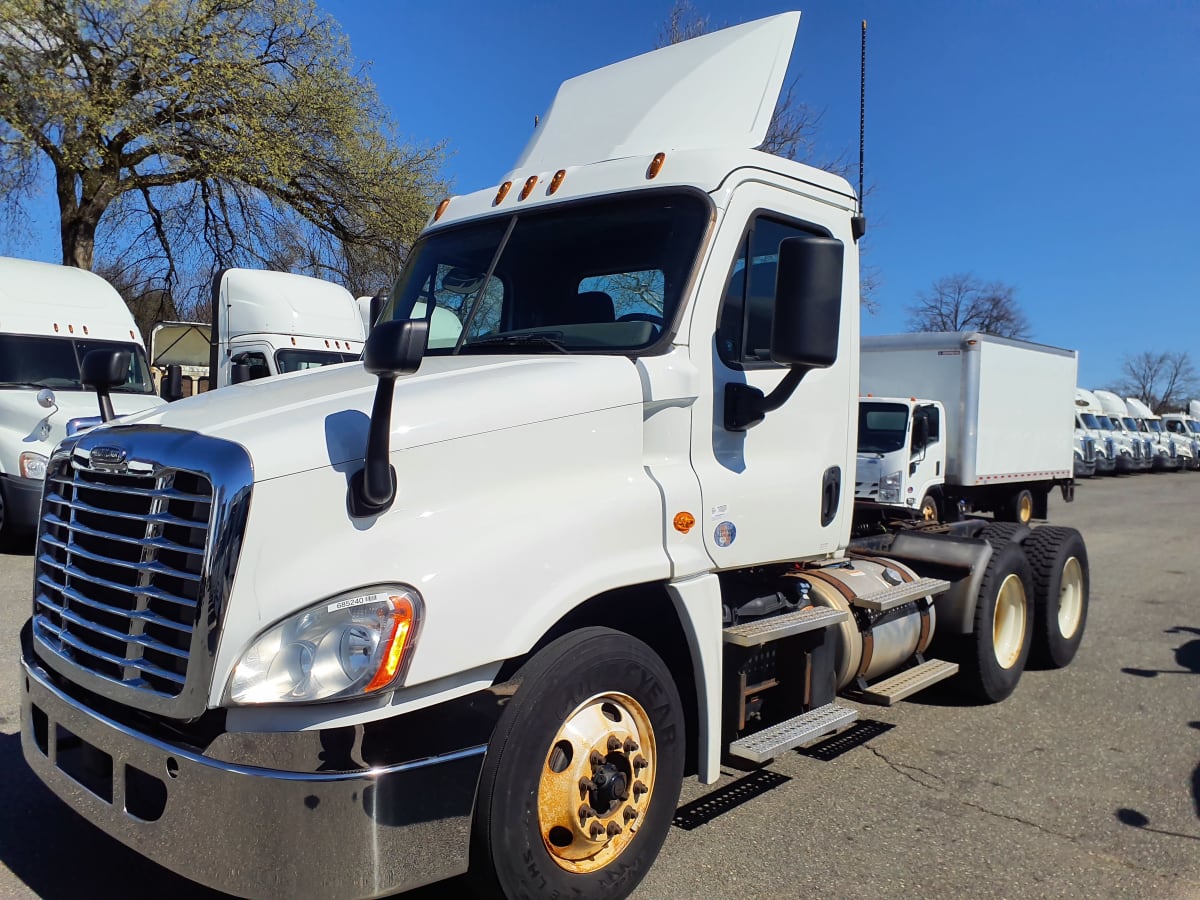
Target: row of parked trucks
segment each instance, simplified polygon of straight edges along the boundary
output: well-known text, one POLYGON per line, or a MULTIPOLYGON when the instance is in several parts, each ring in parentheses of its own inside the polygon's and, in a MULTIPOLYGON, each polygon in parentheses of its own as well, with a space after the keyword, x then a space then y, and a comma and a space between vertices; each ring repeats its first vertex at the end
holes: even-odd
POLYGON ((1074 401, 1075 456, 1075 475, 1087 478, 1095 474, 1126 474, 1147 471, 1200 470, 1200 401, 1191 400, 1188 410, 1157 415, 1138 398, 1123 399, 1114 392, 1077 388, 1074 401))
MULTIPOLYGON (((279 374, 164 404, 154 396, 140 339, 124 320, 94 349, 74 345, 56 397, 89 387, 128 417, 75 433, 39 418, 27 442, 40 457, 32 615, 21 632, 22 754, 39 778, 81 816, 140 853, 199 882, 241 896, 379 897, 467 871, 481 896, 619 898, 631 893, 659 851, 673 819, 684 774, 716 782, 723 760, 757 765, 848 728, 864 704, 891 704, 946 678, 980 703, 1010 696, 1031 657, 1052 668, 1069 665, 1084 635, 1090 594, 1086 545, 1077 530, 969 516, 982 508, 1018 518, 1041 511, 1052 488, 1071 489, 1070 434, 1050 441, 1074 383, 1074 354, 968 334, 859 342, 859 241, 866 228, 855 192, 843 178, 759 151, 786 71, 800 14, 787 13, 664 48, 565 82, 522 157, 494 187, 440 203, 355 361, 279 374), (932 464, 942 523, 908 513, 931 490, 911 482, 932 464), (1054 412, 1029 411, 1029 398, 1054 393, 1054 412), (858 470, 859 429, 878 441, 858 470), (855 470, 876 496, 852 503, 855 470)), ((222 342, 219 311, 208 377, 233 382, 238 353, 311 352, 356 353, 351 346, 222 342)), ((18 333, 100 340, 99 326, 66 315, 59 299, 27 306, 55 319, 53 332, 21 321, 18 333)), ((46 408, 35 360, 28 402, 46 408)))

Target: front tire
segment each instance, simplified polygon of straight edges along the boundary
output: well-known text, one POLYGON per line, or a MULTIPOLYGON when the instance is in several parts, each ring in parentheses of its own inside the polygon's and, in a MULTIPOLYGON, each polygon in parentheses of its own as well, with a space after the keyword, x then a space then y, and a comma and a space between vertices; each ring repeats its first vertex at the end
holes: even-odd
POLYGON ((1078 649, 1086 626, 1090 589, 1090 574, 1086 548, 1080 533, 1072 528, 1045 526, 1035 529, 1023 545, 1032 568, 1035 604, 1035 623, 1031 657, 1037 664, 1055 668, 1065 667, 1072 661, 1078 649))
POLYGON ((937 495, 931 492, 926 494, 923 498, 919 507, 919 513, 922 520, 928 522, 936 522, 940 521, 940 511, 937 495))
POLYGON ((993 703, 1007 698, 1015 689, 1027 662, 1031 644, 1034 617, 1033 588, 1030 566, 1020 544, 1011 542, 995 547, 981 581, 975 609, 973 633, 964 637, 960 677, 962 685, 971 696, 980 702, 993 703))
POLYGON ((556 639, 533 657, 515 677, 520 684, 497 724, 480 777, 472 842, 472 877, 483 896, 517 898, 564 896, 579 898, 623 898, 634 890, 658 854, 674 815, 682 780, 685 732, 680 698, 669 669, 648 645, 624 633, 592 626, 556 639))

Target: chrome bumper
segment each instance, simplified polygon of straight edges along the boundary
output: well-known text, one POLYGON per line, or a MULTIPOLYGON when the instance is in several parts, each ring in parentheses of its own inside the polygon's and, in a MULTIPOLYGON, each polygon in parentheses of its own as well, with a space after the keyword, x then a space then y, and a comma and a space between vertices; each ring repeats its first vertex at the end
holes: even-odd
POLYGON ((69 806, 112 837, 167 868, 204 885, 244 897, 378 897, 466 872, 473 800, 485 749, 484 745, 413 762, 348 772, 307 774, 228 764, 144 735, 92 712, 54 686, 40 665, 26 652, 22 661, 22 746, 25 759, 43 782, 69 806))

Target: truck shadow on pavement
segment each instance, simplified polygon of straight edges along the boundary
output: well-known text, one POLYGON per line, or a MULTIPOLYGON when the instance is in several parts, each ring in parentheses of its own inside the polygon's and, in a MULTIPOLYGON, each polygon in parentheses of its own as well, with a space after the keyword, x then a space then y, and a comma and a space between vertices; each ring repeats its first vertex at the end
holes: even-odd
MULTIPOLYGON (((1165 630, 1163 634, 1194 635, 1198 637, 1186 641, 1174 650, 1174 659, 1178 668, 1168 669, 1152 669, 1133 667, 1122 667, 1123 673, 1149 679, 1156 678, 1160 675, 1200 674, 1200 627, 1176 626, 1165 630)), ((1118 821, 1126 825, 1151 832, 1200 841, 1200 836, 1151 827, 1149 817, 1133 808, 1119 808, 1114 814, 1118 821)), ((1192 806, 1196 818, 1200 821, 1200 764, 1192 771, 1191 782, 1192 806)), ((1188 727, 1200 731, 1200 721, 1188 722, 1188 727)))

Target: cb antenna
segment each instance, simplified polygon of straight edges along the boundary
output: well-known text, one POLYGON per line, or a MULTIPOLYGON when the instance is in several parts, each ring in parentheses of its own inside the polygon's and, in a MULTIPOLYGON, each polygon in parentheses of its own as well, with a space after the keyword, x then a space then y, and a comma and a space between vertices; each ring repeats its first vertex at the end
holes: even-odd
POLYGON ((866 220, 863 211, 864 171, 865 143, 865 88, 867 33, 867 21, 863 19, 861 25, 860 84, 860 132, 859 155, 858 208, 857 214, 852 218, 852 232, 856 241, 864 235, 866 230, 866 220))

